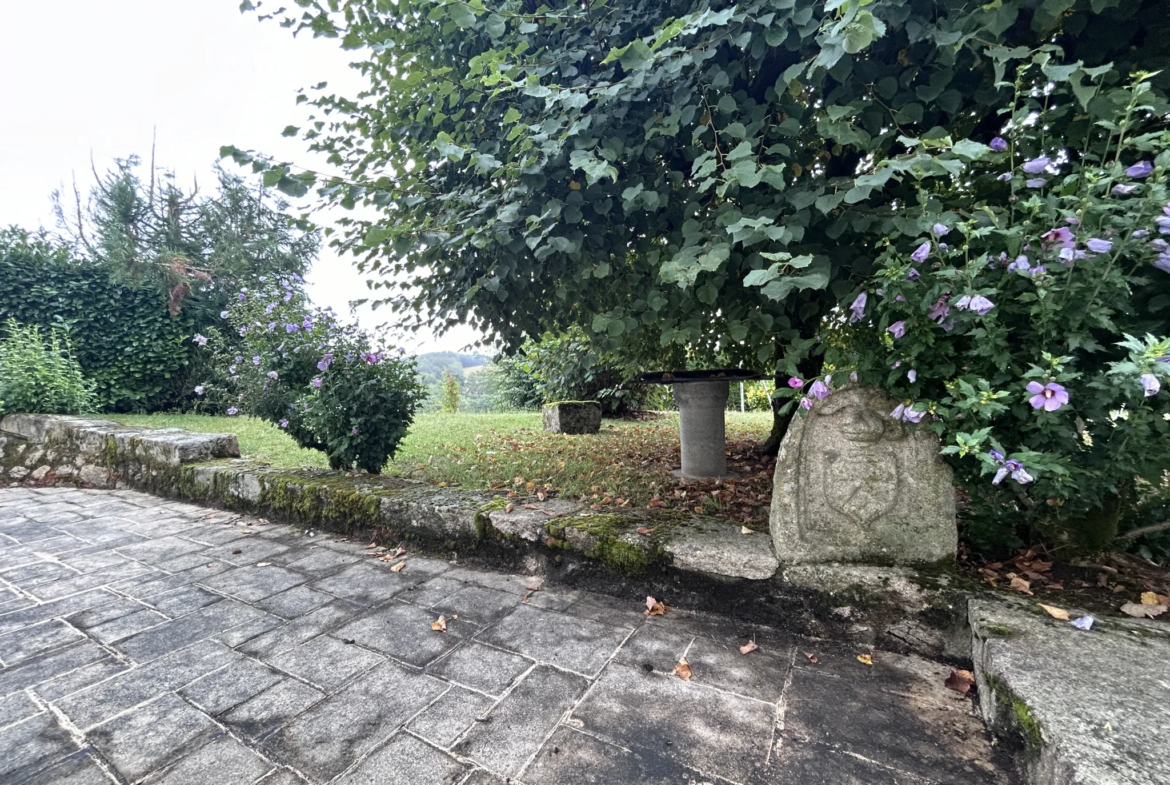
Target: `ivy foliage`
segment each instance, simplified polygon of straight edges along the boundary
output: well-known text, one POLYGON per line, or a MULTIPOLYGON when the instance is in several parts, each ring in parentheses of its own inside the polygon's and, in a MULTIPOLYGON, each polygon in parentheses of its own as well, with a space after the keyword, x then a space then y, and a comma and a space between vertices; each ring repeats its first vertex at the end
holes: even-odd
POLYGON ((166 294, 154 285, 121 279, 108 266, 79 262, 67 250, 44 235, 13 228, 0 231, 0 319, 38 326, 45 332, 55 330, 68 339, 83 374, 93 382, 97 408, 122 411, 155 409, 170 397, 174 380, 181 376, 189 360, 188 340, 193 331, 189 314, 169 315, 166 294))
MULTIPOLYGON (((1109 102, 1098 91, 1133 69, 1170 65, 1170 23, 1161 0, 742 0, 537 2, 533 0, 358 0, 346 3, 298 0, 295 10, 242 4, 295 30, 339 40, 368 82, 354 97, 332 94, 324 83, 298 97, 316 110, 308 125, 284 130, 326 156, 340 176, 325 176, 229 146, 222 153, 263 173, 266 182, 299 197, 315 187, 325 205, 359 209, 339 221, 336 245, 357 255, 393 307, 419 324, 448 326, 467 319, 509 345, 575 324, 627 357, 656 366, 681 356, 774 368, 785 354, 792 365, 810 348, 822 318, 872 270, 881 247, 917 236, 905 210, 922 210, 921 180, 951 181, 1001 131, 1019 65, 1042 49, 1084 102, 1109 102)), ((1051 134, 1080 138, 1099 112, 1071 111, 1054 119, 1051 134)))

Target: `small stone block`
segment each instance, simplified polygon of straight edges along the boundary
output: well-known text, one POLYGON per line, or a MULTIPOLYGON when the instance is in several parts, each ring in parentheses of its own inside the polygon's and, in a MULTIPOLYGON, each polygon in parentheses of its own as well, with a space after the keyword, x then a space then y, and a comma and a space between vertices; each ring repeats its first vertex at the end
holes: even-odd
POLYGON ((547 404, 543 407, 542 414, 544 428, 546 432, 578 435, 599 433, 602 416, 600 403, 593 401, 583 402, 558 402, 547 404))

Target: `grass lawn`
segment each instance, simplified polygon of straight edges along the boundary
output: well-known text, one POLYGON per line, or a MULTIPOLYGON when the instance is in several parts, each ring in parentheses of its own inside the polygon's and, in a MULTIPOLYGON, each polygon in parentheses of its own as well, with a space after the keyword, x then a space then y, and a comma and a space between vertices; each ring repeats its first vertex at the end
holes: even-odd
MULTIPOLYGON (((544 433, 539 413, 481 414, 419 414, 386 471, 388 475, 407 477, 451 487, 512 492, 520 498, 550 496, 579 499, 596 508, 653 506, 700 511, 731 518, 753 528, 766 528, 774 459, 755 455, 755 445, 769 434, 771 413, 727 413, 729 467, 741 477, 720 484, 678 479, 669 474, 679 466, 678 413, 668 413, 648 421, 605 420, 598 435, 572 436, 544 433)), ((276 427, 256 419, 184 415, 118 415, 109 418, 134 426, 177 427, 195 431, 235 433, 244 456, 282 468, 327 467, 323 454, 300 448, 276 427)))

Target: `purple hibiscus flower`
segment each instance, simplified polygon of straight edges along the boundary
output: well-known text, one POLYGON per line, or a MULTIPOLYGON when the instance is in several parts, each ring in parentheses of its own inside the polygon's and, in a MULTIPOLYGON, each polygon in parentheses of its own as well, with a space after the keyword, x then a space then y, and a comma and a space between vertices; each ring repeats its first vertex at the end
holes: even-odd
POLYGON ((1152 173, 1154 168, 1152 163, 1146 159, 1126 168, 1125 173, 1128 177, 1136 179, 1142 179, 1148 176, 1152 173))
POLYGON ((1030 178, 1025 181, 1025 186, 1032 189, 1038 189, 1044 187, 1048 181, 1043 178, 1030 178))
POLYGON ((289 423, 288 419, 282 418, 279 422, 280 427, 283 429, 288 427, 289 423))
POLYGON ((199 396, 203 395, 205 391, 205 387, 202 385, 197 385, 194 389, 195 394, 199 396))
POLYGON ((944 322, 949 314, 949 308, 948 299, 949 295, 944 295, 932 305, 928 313, 928 317, 940 324, 944 322))
POLYGON ((926 411, 914 411, 912 408, 913 404, 899 404, 891 414, 892 418, 905 422, 920 423, 926 414, 926 411))
POLYGON ((1010 272, 1027 272, 1030 268, 1030 263, 1027 256, 1021 255, 1008 265, 1007 270, 1010 272))
POLYGON ((269 379, 276 380, 278 379, 278 371, 269 371, 266 375, 269 379))
POLYGON ((911 383, 915 383, 917 378, 917 371, 913 369, 910 369, 907 374, 908 379, 911 383))
POLYGON ((806 411, 811 409, 812 404, 812 400, 806 397, 801 399, 800 404, 799 404, 801 408, 806 410, 806 411))
POLYGON ((1135 184, 1118 184, 1113 186, 1112 193, 1116 196, 1127 196, 1132 194, 1140 187, 1135 184))
POLYGON ((192 340, 196 343, 201 346, 205 346, 209 339, 201 334, 196 334, 192 340))
POLYGON ((990 449, 989 454, 993 459, 1000 463, 1004 461, 1005 457, 1004 454, 999 451, 994 449, 990 449))
POLYGON ((229 311, 225 310, 220 312, 220 317, 224 319, 228 318, 229 314, 229 311))
POLYGON ((968 295, 959 299, 955 305, 956 309, 961 310, 970 310, 975 312, 980 315, 984 315, 994 308, 994 303, 988 299, 980 295, 968 295))
POLYGON ((285 325, 286 332, 291 333, 299 331, 300 328, 299 325, 290 323, 285 325))
POLYGON ((1033 395, 1028 401, 1034 409, 1043 409, 1049 412, 1056 411, 1069 402, 1069 394, 1062 385, 1052 382, 1042 385, 1036 381, 1030 381, 1025 389, 1033 395))
POLYGON ((932 234, 937 237, 943 237, 950 233, 950 229, 945 224, 939 223, 935 223, 932 227, 932 234))
POLYGON ((1112 241, 1096 238, 1090 238, 1086 244, 1088 250, 1096 254, 1108 253, 1112 249, 1113 245, 1112 241))
POLYGON ((1029 174, 1037 174, 1042 172, 1050 166, 1051 160, 1046 156, 1041 156, 1025 162, 1022 166, 1023 171, 1029 174))
POLYGON ((814 397, 818 400, 822 400, 831 395, 831 390, 825 383, 820 380, 815 380, 809 388, 809 396, 814 397))
POLYGON ((1073 247, 1061 248, 1058 252, 1058 256, 1063 264, 1070 266, 1077 261, 1084 258, 1088 255, 1086 251, 1080 250, 1073 247))
POLYGON ((905 321, 901 320, 894 323, 887 328, 888 332, 890 332, 895 339, 899 339, 905 335, 906 329, 905 321))
POLYGON ((990 141, 989 146, 994 152, 1003 152, 1007 150, 1009 144, 1002 138, 997 136, 990 141))
POLYGON ((802 388, 805 382, 801 379, 797 377, 790 377, 788 381, 788 386, 793 389, 798 389, 802 388))
POLYGON ((248 331, 248 327, 246 326, 241 326, 238 331, 238 333, 242 338, 246 335, 248 331))
POLYGON ((851 315, 849 320, 851 324, 859 321, 863 318, 867 302, 867 294, 863 292, 859 294, 850 307, 851 315))
POLYGON ((252 360, 252 364, 257 366, 261 363, 261 358, 258 356, 253 356, 251 362, 252 360))
POLYGON ((1007 182, 1011 180, 1013 176, 1011 172, 1005 172, 996 177, 996 179, 1001 182, 1007 182))
POLYGON ((1042 235, 1042 239, 1047 246, 1072 247, 1075 245, 1075 240, 1071 231, 1066 227, 1058 227, 1049 231, 1042 235))
POLYGON ((322 378, 316 377, 311 380, 311 385, 315 388, 320 388, 323 383, 322 378))
POLYGON ((1159 255, 1155 260, 1154 265, 1157 269, 1170 274, 1170 252, 1159 255))
POLYGON ((1159 379, 1151 373, 1141 374, 1140 380, 1142 384, 1145 396, 1150 397, 1156 395, 1160 390, 1161 385, 1159 379))
POLYGON ((276 307, 276 303, 269 303, 264 310, 265 315, 270 315, 276 307))
POLYGON ((911 268, 907 274, 906 279, 912 282, 918 281, 921 276, 920 272, 915 268, 911 268))
POLYGON ((240 292, 238 295, 238 300, 242 302, 246 300, 246 296, 244 292, 240 292))
POLYGON ((359 430, 355 427, 354 426, 351 430, 351 436, 353 435, 357 435, 358 431, 359 430))
POLYGON ((227 416, 235 416, 240 411, 236 407, 232 406, 234 407, 229 407, 226 411, 227 416))
POLYGON ((930 241, 925 241, 911 254, 911 259, 917 263, 921 263, 926 261, 930 253, 932 247, 930 241))

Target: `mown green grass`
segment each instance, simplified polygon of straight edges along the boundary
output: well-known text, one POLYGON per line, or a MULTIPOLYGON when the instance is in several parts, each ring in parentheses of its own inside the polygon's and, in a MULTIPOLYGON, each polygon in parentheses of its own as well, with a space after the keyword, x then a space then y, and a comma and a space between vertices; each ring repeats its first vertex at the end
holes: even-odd
MULTIPOLYGON (((736 506, 736 515, 746 523, 756 523, 770 496, 771 460, 754 457, 753 444, 767 437, 771 424, 771 413, 727 413, 727 427, 731 467, 743 477, 739 482, 717 485, 680 483, 669 472, 679 466, 678 415, 670 412, 648 421, 605 420, 599 435, 573 436, 544 433, 539 413, 479 414, 419 414, 394 459, 388 462, 384 473, 452 487, 514 491, 524 498, 541 494, 586 500, 601 507, 618 506, 645 507, 653 498, 663 499, 668 507, 718 513, 736 506)), ((266 422, 250 418, 189 415, 122 415, 109 418, 129 425, 153 427, 177 427, 195 431, 235 433, 244 456, 282 468, 327 467, 323 454, 297 447, 291 438, 266 422)))

